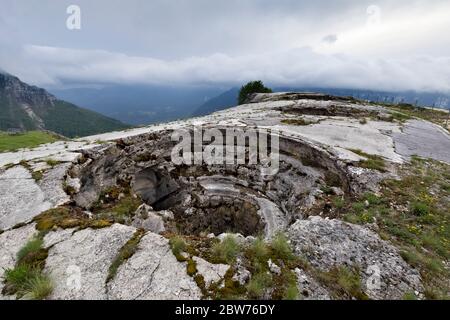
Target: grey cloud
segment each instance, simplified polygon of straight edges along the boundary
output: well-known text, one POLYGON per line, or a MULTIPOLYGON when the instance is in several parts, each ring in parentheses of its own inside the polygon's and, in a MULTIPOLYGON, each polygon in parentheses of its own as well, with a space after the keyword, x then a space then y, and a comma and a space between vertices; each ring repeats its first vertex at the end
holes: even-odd
MULTIPOLYGON (((57 86, 64 82, 95 83, 147 83, 232 84, 258 78, 277 84, 351 87, 381 89, 450 90, 449 71, 450 44, 444 32, 434 32, 433 28, 442 30, 442 25, 432 26, 428 34, 422 29, 404 31, 418 36, 417 40, 393 47, 395 38, 377 42, 377 53, 364 51, 366 44, 350 42, 354 47, 345 48, 342 52, 326 52, 350 39, 348 35, 361 33, 366 24, 368 5, 375 4, 382 8, 384 22, 408 21, 410 11, 425 15, 429 12, 444 12, 449 10, 448 1, 437 0, 389 1, 344 0, 338 1, 266 0, 132 0, 128 1, 106 0, 0 0, 0 67, 34 84, 57 86), (82 31, 70 31, 65 28, 66 7, 75 2, 82 8, 82 31), (427 39, 427 45, 423 45, 423 38, 427 39)), ((402 38, 402 26, 400 22, 397 34, 402 38)))

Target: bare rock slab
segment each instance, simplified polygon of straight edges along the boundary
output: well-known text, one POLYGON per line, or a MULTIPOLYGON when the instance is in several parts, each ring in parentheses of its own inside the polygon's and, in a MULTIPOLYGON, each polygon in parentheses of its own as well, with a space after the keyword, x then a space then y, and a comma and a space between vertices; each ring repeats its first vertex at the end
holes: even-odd
MULTIPOLYGON (((55 287, 50 299, 63 300, 73 299, 78 300, 103 300, 107 298, 106 285, 105 285, 110 265, 123 245, 132 237, 136 229, 132 227, 116 224, 111 227, 97 230, 89 229, 82 230, 75 233, 68 238, 66 232, 60 231, 64 233, 61 239, 67 238, 67 239, 57 243, 49 249, 49 253, 46 263, 45 271, 49 272, 54 282, 55 287)), ((54 243, 56 237, 52 235, 52 238, 44 240, 48 243, 54 243)))
POLYGON ((51 207, 51 203, 46 200, 45 194, 31 177, 31 173, 25 168, 21 166, 17 166, 3 172, 0 176, 0 229, 8 229, 20 223, 28 221, 41 212, 47 210, 51 207))
POLYGON ((169 245, 169 241, 163 237, 153 233, 149 233, 142 238, 138 247, 138 251, 120 267, 114 279, 109 282, 108 287, 108 299, 144 300, 177 300, 181 299, 188 300, 192 299, 196 300, 201 298, 201 292, 192 278, 187 275, 186 270, 186 265, 177 261, 172 252, 169 245))
POLYGON ((198 273, 202 275, 204 279, 206 285, 208 286, 214 283, 221 281, 224 277, 229 268, 229 265, 221 264, 214 264, 210 263, 203 259, 198 257, 193 257, 193 259, 196 263, 196 267, 198 271, 198 273))
POLYGON ((296 253, 305 256, 312 265, 320 270, 327 271, 337 266, 359 267, 362 287, 365 293, 372 299, 402 299, 405 293, 417 291, 422 293, 423 289, 419 272, 404 261, 400 256, 396 248, 387 242, 380 239, 377 234, 361 226, 349 224, 338 220, 329 220, 318 217, 311 217, 306 220, 299 220, 290 227, 289 235, 296 253))

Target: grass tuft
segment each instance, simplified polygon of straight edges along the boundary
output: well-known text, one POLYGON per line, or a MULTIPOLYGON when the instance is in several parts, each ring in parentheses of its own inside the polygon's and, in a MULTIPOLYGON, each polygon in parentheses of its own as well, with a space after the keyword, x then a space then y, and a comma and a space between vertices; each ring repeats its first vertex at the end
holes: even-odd
POLYGON ((241 249, 239 245, 234 236, 228 235, 220 242, 215 244, 212 249, 213 251, 213 255, 217 261, 230 264, 233 263, 241 249))

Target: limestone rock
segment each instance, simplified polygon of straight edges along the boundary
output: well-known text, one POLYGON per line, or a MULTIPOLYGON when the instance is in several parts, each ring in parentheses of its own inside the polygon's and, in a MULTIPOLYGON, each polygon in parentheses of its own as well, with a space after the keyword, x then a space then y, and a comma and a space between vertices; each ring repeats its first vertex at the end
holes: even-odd
MULTIPOLYGON (((49 272, 55 284, 54 290, 50 298, 59 300, 72 299, 86 300, 84 299, 102 300, 107 298, 106 288, 105 284, 107 277, 109 267, 121 248, 134 234, 135 228, 118 224, 112 226, 107 228, 95 230, 91 229, 87 229, 76 232, 68 238, 56 244, 50 248, 48 257, 46 263, 45 271, 49 272)), ((67 237, 67 231, 56 231, 65 234, 61 238, 67 237)), ((46 242, 50 243, 49 238, 46 242)))
POLYGON ((297 254, 305 256, 314 267, 326 271, 336 266, 358 267, 361 271, 361 280, 363 289, 370 298, 377 299, 402 299, 405 293, 417 290, 422 293, 423 289, 419 272, 405 262, 400 256, 396 248, 387 242, 380 239, 377 234, 361 226, 349 224, 338 220, 328 220, 315 216, 305 220, 299 220, 291 226, 288 233, 297 254))
POLYGON ((212 264, 199 257, 193 257, 193 259, 196 263, 197 270, 204 278, 205 282, 207 286, 211 285, 212 283, 216 283, 220 281, 224 278, 225 274, 229 268, 229 266, 224 264, 212 264))
POLYGON ((109 282, 108 287, 108 295, 109 299, 145 300, 153 300, 201 299, 201 292, 192 278, 187 275, 185 263, 179 263, 173 255, 170 248, 168 240, 161 236, 151 233, 147 233, 141 240, 138 247, 138 251, 120 267, 114 279, 109 282))
POLYGON ((45 194, 32 178, 30 172, 25 168, 21 166, 16 166, 0 174, 0 229, 9 229, 17 224, 29 221, 35 216, 42 212, 51 208, 52 204, 47 198, 45 194))
POLYGON ((299 292, 299 298, 303 300, 331 300, 331 297, 327 290, 317 282, 314 278, 309 275, 303 270, 296 268, 294 271, 296 275, 297 279, 297 285, 299 292))
POLYGON ((64 178, 67 172, 71 165, 70 163, 62 163, 45 172, 42 179, 37 183, 45 195, 45 199, 50 202, 53 207, 63 204, 70 201, 70 197, 66 194, 63 188, 63 184, 64 178))
POLYGON ((279 275, 281 274, 281 268, 277 265, 270 259, 269 258, 268 264, 269 270, 273 273, 279 275))
POLYGON ((132 223, 134 227, 155 233, 160 233, 165 231, 164 221, 162 217, 153 211, 152 207, 145 204, 142 204, 136 211, 133 218, 132 223))

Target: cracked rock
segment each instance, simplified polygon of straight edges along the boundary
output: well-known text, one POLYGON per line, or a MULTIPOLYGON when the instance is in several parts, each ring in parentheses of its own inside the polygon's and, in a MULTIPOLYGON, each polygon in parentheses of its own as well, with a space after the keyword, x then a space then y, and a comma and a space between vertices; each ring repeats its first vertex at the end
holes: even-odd
POLYGON ((192 278, 187 275, 185 263, 178 262, 171 251, 168 240, 163 237, 153 233, 149 233, 140 240, 137 252, 120 267, 114 279, 109 282, 108 287, 108 295, 109 299, 146 300, 154 300, 201 299, 201 292, 192 278))
MULTIPOLYGON (((53 292, 49 299, 66 300, 66 299, 85 300, 103 300, 107 298, 107 294, 105 284, 108 274, 109 267, 121 248, 133 235, 136 229, 132 227, 117 224, 110 227, 96 230, 92 229, 85 229, 77 232, 67 238, 67 231, 59 231, 59 239, 66 239, 57 243, 49 249, 45 270, 50 273, 55 285, 53 292)), ((56 234, 45 240, 49 243, 55 242, 54 238, 58 237, 56 234)))
POLYGON ((288 233, 296 253, 306 257, 311 264, 318 269, 326 271, 338 266, 357 267, 360 271, 361 281, 364 292, 372 299, 402 299, 405 293, 417 290, 423 292, 420 275, 418 271, 406 263, 400 256, 396 248, 387 242, 380 239, 377 234, 361 226, 354 225, 337 220, 329 220, 315 216, 305 220, 299 220, 291 226, 288 233))

